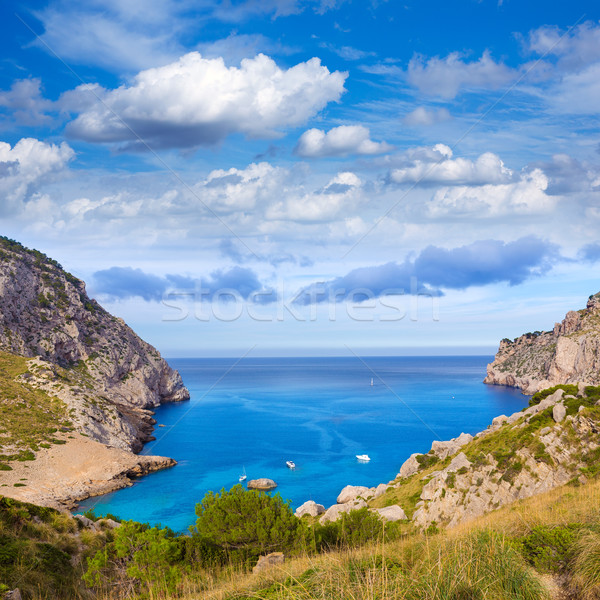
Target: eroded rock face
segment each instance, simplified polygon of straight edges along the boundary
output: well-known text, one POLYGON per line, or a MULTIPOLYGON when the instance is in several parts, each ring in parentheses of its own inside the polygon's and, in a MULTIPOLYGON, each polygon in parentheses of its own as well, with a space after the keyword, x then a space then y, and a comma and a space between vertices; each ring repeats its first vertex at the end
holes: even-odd
POLYGON ((137 451, 150 439, 154 422, 150 411, 162 403, 189 399, 189 394, 177 372, 170 368, 155 348, 142 340, 121 320, 109 314, 94 300, 87 296, 84 283, 63 270, 57 263, 41 254, 0 238, 0 350, 32 358, 28 382, 60 398, 67 406, 76 429, 94 439, 116 447, 137 451))
POLYGON ((542 389, 560 384, 577 384, 584 382, 588 385, 600 385, 600 293, 589 298, 586 308, 578 311, 570 311, 561 323, 557 323, 552 331, 528 333, 512 341, 506 339, 502 341, 494 361, 488 365, 485 383, 511 386, 521 388, 525 394, 532 394, 542 389))

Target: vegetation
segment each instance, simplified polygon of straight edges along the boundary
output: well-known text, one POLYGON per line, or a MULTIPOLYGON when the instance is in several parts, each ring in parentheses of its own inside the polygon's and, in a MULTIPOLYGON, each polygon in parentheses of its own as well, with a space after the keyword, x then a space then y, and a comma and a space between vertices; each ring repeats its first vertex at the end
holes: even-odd
POLYGON ((0 470, 7 470, 7 462, 14 460, 33 460, 41 444, 60 443, 56 436, 57 431, 62 428, 70 431, 71 424, 68 420, 65 406, 61 401, 50 396, 44 391, 36 389, 27 383, 28 370, 26 358, 0 351, 0 470))

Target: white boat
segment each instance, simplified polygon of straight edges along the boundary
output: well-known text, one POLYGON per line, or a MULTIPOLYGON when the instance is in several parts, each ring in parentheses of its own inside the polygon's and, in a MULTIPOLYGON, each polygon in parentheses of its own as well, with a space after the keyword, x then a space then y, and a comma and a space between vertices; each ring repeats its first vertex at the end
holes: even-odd
POLYGON ((356 457, 359 461, 368 462, 371 460, 369 456, 366 454, 362 454, 360 455, 356 455, 356 457))
POLYGON ((370 386, 373 387, 374 385, 374 381, 372 377, 371 379, 370 386))
POLYGON ((242 473, 239 477, 239 482, 242 482, 246 480, 247 478, 246 471, 245 473, 245 468, 243 468, 243 475, 242 473))
POLYGON ((293 469, 292 470, 296 468, 296 466, 294 462, 290 460, 286 461, 287 468, 293 469))

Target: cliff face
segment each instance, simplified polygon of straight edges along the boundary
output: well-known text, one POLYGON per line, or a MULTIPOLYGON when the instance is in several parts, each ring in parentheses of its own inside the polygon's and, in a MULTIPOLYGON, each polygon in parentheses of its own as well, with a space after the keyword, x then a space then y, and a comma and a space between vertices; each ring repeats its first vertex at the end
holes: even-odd
POLYGON ((589 298, 586 308, 578 311, 570 311, 561 323, 557 323, 552 331, 529 333, 513 340, 502 340, 494 361, 488 365, 485 383, 511 386, 521 388, 525 394, 532 394, 542 389, 559 384, 571 384, 582 382, 592 385, 600 385, 600 293, 589 298))
POLYGON ((26 377, 28 384, 41 388, 59 398, 66 404, 75 428, 82 433, 103 443, 137 452, 150 437, 154 421, 151 417, 151 410, 163 402, 187 400, 190 396, 178 373, 170 368, 155 348, 143 341, 120 319, 114 317, 87 296, 84 283, 63 270, 60 265, 39 252, 30 250, 5 238, 0 238, 0 350, 32 358, 26 377))

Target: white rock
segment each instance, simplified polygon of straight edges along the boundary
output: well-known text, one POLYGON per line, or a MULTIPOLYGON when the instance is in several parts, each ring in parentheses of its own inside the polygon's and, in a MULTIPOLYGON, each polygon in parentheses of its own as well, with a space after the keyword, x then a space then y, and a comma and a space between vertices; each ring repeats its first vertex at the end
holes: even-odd
POLYGON ((471 463, 463 452, 454 457, 450 464, 445 470, 447 472, 454 472, 464 467, 469 468, 471 465, 471 463))
POLYGON ((337 498, 337 504, 343 504, 349 502, 359 497, 365 496, 369 494, 370 490, 368 487, 362 486, 355 486, 349 485, 344 487, 340 493, 337 498))
POLYGON ((362 500, 358 500, 356 504, 351 503, 337 504, 333 505, 326 510, 319 520, 320 523, 323 524, 332 521, 336 521, 343 513, 347 513, 364 507, 367 504, 362 500))
POLYGON ((325 508, 324 506, 313 501, 307 501, 296 509, 295 514, 296 517, 300 518, 305 515, 309 515, 313 517, 317 516, 325 512, 325 508))
POLYGON ((375 489, 373 493, 373 499, 375 499, 379 497, 385 493, 388 487, 389 486, 381 482, 375 489))
POLYGON ((494 428, 498 428, 503 424, 508 421, 508 417, 505 415, 499 415, 492 420, 492 427, 494 428))
POLYGON ((389 522, 394 522, 400 520, 406 520, 407 517, 404 511, 401 507, 397 505, 376 509, 373 509, 373 512, 377 513, 384 519, 389 522))
POLYGON ((399 476, 402 477, 408 477, 419 471, 421 468, 421 466, 417 460, 416 456, 420 456, 423 454, 414 453, 403 463, 400 469, 399 476))
POLYGON ((566 414, 566 408, 561 404, 556 404, 553 409, 553 417, 554 421, 558 423, 560 422, 565 418, 566 414))

